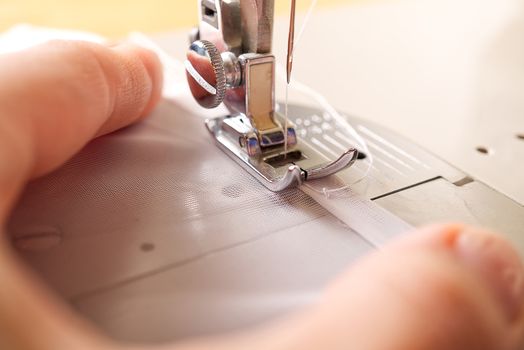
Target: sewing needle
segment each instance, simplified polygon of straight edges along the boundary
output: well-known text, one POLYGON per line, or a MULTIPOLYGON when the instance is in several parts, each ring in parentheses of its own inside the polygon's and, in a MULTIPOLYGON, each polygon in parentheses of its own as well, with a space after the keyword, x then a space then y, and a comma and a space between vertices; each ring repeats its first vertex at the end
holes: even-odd
POLYGON ((291 0, 290 21, 288 39, 287 62, 286 68, 287 78, 285 108, 284 138, 284 158, 287 158, 288 140, 288 93, 291 76, 292 67, 293 59, 294 41, 295 19, 295 10, 296 0, 291 0))
POLYGON ((296 0, 291 0, 290 22, 289 29, 288 39, 287 62, 287 82, 289 85, 290 81, 292 68, 293 60, 294 40, 295 22, 295 14, 296 0))

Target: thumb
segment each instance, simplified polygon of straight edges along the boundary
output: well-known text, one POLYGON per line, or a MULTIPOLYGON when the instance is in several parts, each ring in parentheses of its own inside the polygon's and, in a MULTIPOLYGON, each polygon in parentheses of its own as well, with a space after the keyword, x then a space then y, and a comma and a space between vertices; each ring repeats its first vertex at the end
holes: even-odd
POLYGON ((149 113, 160 98, 162 85, 162 67, 155 54, 145 49, 127 45, 121 45, 111 48, 79 41, 54 41, 16 53, 0 55, 0 188, 2 192, 0 199, 0 218, 7 212, 26 180, 50 172, 70 158, 94 137, 108 133, 137 121, 149 113))
POLYGON ((517 349, 523 333, 523 304, 524 300, 523 267, 518 255, 503 239, 483 231, 455 225, 430 227, 407 237, 392 246, 365 259, 336 282, 326 294, 323 302, 302 319, 293 340, 302 343, 296 348, 307 349, 366 349, 371 350, 400 349, 517 349))

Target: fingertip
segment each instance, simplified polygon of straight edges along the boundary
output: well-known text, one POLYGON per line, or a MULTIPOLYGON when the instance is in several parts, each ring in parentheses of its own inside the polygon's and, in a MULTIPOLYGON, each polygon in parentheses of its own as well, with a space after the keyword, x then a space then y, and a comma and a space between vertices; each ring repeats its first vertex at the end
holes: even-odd
POLYGON ((107 81, 114 86, 112 93, 113 106, 111 114, 106 122, 100 129, 96 136, 107 134, 132 123, 138 122, 148 116, 160 100, 163 83, 163 68, 159 59, 155 53, 145 48, 132 44, 124 43, 105 49, 110 51, 114 61, 110 69, 105 69, 106 77, 110 77, 107 81))
MULTIPOLYGON (((521 341, 524 330, 524 297, 522 264, 512 246, 499 235, 462 224, 437 224, 417 229, 382 250, 368 256, 353 266, 327 290, 318 311, 313 314, 315 318, 314 323, 324 322, 332 329, 343 323, 350 324, 355 328, 350 338, 353 344, 359 344, 358 348, 424 349, 513 349, 521 341), (383 334, 382 339, 375 339, 372 335, 378 333, 383 334)), ((340 329, 340 335, 348 331, 340 329)))
POLYGON ((428 254, 439 251, 450 255, 458 266, 465 269, 484 286, 487 291, 495 297, 501 306, 501 310, 507 317, 509 321, 523 317, 524 291, 524 270, 521 258, 512 245, 499 234, 483 228, 469 226, 462 224, 438 224, 424 227, 413 232, 389 247, 390 250, 398 249, 404 252, 419 250, 428 251, 428 254))
MULTIPOLYGON (((424 227, 415 231, 396 246, 392 245, 392 249, 399 249, 401 254, 407 254, 421 251, 428 255, 446 254, 449 258, 448 262, 456 266, 455 273, 449 268, 449 274, 460 273, 463 277, 457 287, 469 292, 472 299, 475 294, 484 294, 486 298, 483 305, 478 308, 493 309, 499 316, 500 324, 504 324, 508 333, 500 332, 498 336, 514 344, 522 340, 524 329, 524 269, 522 258, 512 245, 499 233, 483 228, 459 224, 439 224, 424 227)), ((436 293, 434 297, 437 305, 444 296, 436 293)), ((475 322, 489 322, 479 318, 475 322)))
POLYGON ((418 228, 413 229, 404 236, 393 242, 384 248, 387 249, 410 249, 417 246, 434 247, 439 247, 443 248, 450 247, 453 245, 461 231, 465 230, 465 225, 461 223, 434 223, 418 228))
POLYGON ((150 50, 146 49, 141 49, 139 52, 140 57, 148 73, 152 80, 153 86, 151 98, 142 115, 147 115, 155 108, 161 97, 162 90, 163 84, 163 67, 161 62, 157 54, 150 50))
POLYGON ((115 46, 114 49, 121 52, 125 52, 138 58, 145 69, 151 82, 151 92, 150 99, 141 114, 141 118, 146 117, 155 107, 161 97, 163 82, 163 66, 157 54, 151 50, 140 46, 125 43, 121 45, 115 46))
POLYGON ((0 67, 1 115, 10 116, 0 119, 25 137, 24 144, 32 155, 31 176, 40 176, 55 168, 80 149, 91 139, 114 131, 140 120, 151 111, 160 99, 162 87, 162 67, 159 60, 154 53, 146 49, 130 45, 122 45, 110 47, 82 41, 52 41, 27 50, 2 57, 0 67))
POLYGON ((460 233, 453 247, 454 254, 462 264, 466 267, 483 283, 486 288, 495 298, 501 307, 502 312, 510 322, 523 318, 524 294, 524 269, 521 258, 512 245, 500 235, 481 228, 468 227, 460 233))

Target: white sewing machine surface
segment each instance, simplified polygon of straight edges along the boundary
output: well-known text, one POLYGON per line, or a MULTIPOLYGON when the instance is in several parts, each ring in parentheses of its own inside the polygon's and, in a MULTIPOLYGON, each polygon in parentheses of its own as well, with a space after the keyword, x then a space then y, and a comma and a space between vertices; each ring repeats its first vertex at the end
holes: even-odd
MULTIPOLYGON (((365 180, 350 187, 356 199, 327 198, 302 187, 271 192, 215 145, 202 120, 212 115, 183 100, 164 100, 149 120, 95 141, 60 170, 30 185, 10 220, 10 233, 22 256, 72 305, 113 337, 133 341, 156 342, 237 329, 267 320, 314 301, 325 285, 355 259, 372 250, 404 227, 438 221, 460 221, 492 227, 504 233, 524 255, 524 134, 523 58, 524 8, 519 1, 419 1, 346 7, 316 12, 305 35, 295 61, 294 74, 330 99, 366 141, 375 161, 365 180), (369 204, 384 217, 365 217, 370 213, 350 211, 369 204), (388 228, 380 225, 391 222, 398 226, 388 228), (488 155, 475 150, 483 145, 488 155)), ((298 135, 310 144, 320 128, 323 141, 338 144, 341 152, 352 145, 318 117, 320 110, 293 103, 289 110, 298 135)), ((187 31, 152 38, 175 58, 183 59, 187 48, 187 31)), ((283 54, 288 21, 283 17, 275 22, 274 52, 283 54)), ((341 178, 366 169, 363 158, 339 174, 341 178)))

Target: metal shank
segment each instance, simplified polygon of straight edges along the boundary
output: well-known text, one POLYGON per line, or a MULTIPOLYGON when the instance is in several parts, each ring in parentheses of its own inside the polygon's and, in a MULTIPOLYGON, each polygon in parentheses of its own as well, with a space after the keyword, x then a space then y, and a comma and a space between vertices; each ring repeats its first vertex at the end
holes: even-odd
MULTIPOLYGON (((275 89, 275 57, 271 54, 274 8, 274 0, 199 0, 201 9, 198 42, 206 47, 205 53, 210 59, 207 70, 201 61, 191 65, 188 79, 194 96, 204 106, 214 106, 221 96, 222 88, 226 89, 223 102, 231 112, 231 116, 207 120, 206 126, 220 147, 251 174, 272 191, 279 191, 300 184, 305 181, 319 179, 336 173, 352 165, 357 158, 358 151, 352 148, 347 150, 336 160, 328 159, 306 142, 300 142, 296 134, 295 127, 276 112, 275 89), (216 82, 216 96, 212 93, 202 95, 202 90, 195 86, 195 81, 200 83, 201 87, 208 87, 207 91, 213 91, 212 83, 216 82), (212 72, 208 80, 202 75, 207 72, 212 72), (203 68, 195 73, 194 65, 203 68), (217 67, 217 61, 221 66, 217 67)), ((288 80, 292 64, 290 55, 288 63, 288 80)), ((292 54, 292 33, 290 33, 290 50, 292 54)), ((292 9, 292 24, 294 14, 292 9)))

